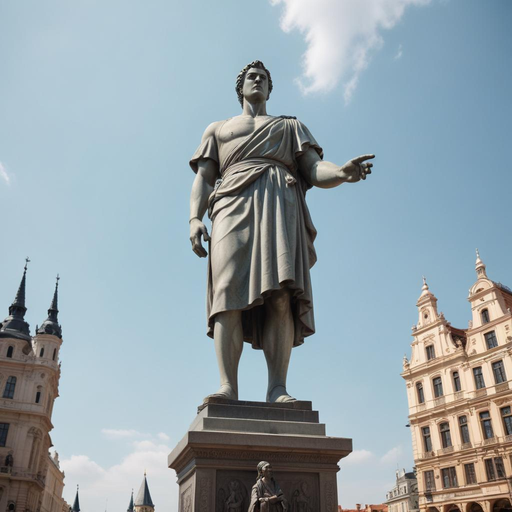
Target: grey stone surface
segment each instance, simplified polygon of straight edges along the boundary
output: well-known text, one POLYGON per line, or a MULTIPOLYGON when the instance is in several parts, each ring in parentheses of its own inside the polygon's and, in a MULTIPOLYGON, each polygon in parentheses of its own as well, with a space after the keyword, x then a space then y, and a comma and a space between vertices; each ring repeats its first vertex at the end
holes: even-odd
POLYGON ((168 457, 168 466, 176 470, 180 491, 180 512, 214 511, 224 512, 224 506, 230 498, 234 508, 241 499, 243 507, 247 507, 250 492, 255 480, 256 466, 262 459, 271 462, 280 485, 289 503, 308 503, 312 510, 323 512, 336 512, 337 503, 336 474, 339 469, 338 462, 352 451, 352 439, 325 436, 325 426, 318 421, 318 413, 312 410, 311 402, 293 402, 282 404, 271 404, 263 402, 238 402, 222 399, 215 399, 200 410, 189 430, 168 457), (291 413, 296 420, 267 420, 269 415, 284 418, 291 413), (269 433, 271 426, 263 427, 267 432, 259 431, 265 423, 269 425, 279 425, 274 433, 269 433), (236 425, 239 431, 231 430, 236 425))
POLYGON ((268 368, 267 402, 293 402, 286 388, 287 375, 292 347, 301 345, 315 330, 310 269, 316 262, 314 243, 316 232, 304 197, 309 187, 329 188, 366 179, 371 172, 373 154, 364 155, 350 160, 342 166, 323 160, 323 151, 307 128, 293 116, 268 116, 266 105, 273 87, 270 73, 260 61, 254 61, 243 68, 237 78, 236 87, 243 114, 210 124, 204 133, 201 144, 189 163, 196 174, 190 198, 190 238, 193 252, 200 257, 208 256, 201 240, 209 242, 207 299, 208 335, 214 338, 220 377, 220 389, 211 396, 238 399, 238 367, 245 340, 264 352, 268 368), (211 239, 203 220, 206 210, 212 222, 211 239))

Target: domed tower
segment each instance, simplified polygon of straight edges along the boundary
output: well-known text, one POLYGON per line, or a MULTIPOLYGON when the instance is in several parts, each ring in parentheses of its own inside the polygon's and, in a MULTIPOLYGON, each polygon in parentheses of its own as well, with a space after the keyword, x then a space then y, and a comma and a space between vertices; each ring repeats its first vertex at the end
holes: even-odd
POLYGON ((8 474, 1 480, 0 511, 10 507, 14 510, 39 510, 47 500, 63 505, 62 492, 64 476, 56 461, 48 455, 52 442, 49 434, 53 427, 51 418, 54 400, 58 395, 60 370, 57 358, 61 343, 60 330, 57 321, 57 292, 55 291, 47 322, 52 325, 52 331, 32 337, 25 316, 27 309, 25 305, 27 266, 29 260, 27 257, 22 279, 15 298, 9 309, 9 315, 0 325, 0 458, 1 474, 8 474), (39 348, 44 344, 51 348, 48 359, 45 352, 41 358, 39 348))
POLYGON ((26 355, 31 352, 31 340, 29 324, 24 319, 27 309, 25 305, 26 287, 26 281, 27 267, 30 260, 26 258, 23 275, 17 292, 14 300, 9 309, 9 315, 0 325, 0 339, 6 348, 7 357, 13 358, 14 353, 21 352, 26 355))
POLYGON ((146 473, 144 473, 144 478, 134 503, 134 512, 154 512, 155 507, 152 501, 146 477, 146 473))

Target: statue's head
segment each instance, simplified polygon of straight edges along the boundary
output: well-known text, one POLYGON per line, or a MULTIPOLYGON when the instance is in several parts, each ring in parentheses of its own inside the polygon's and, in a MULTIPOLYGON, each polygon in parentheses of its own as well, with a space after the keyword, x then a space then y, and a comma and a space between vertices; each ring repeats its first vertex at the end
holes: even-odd
POLYGON ((258 473, 258 477, 256 478, 260 479, 264 477, 268 478, 272 478, 273 477, 272 468, 269 462, 265 461, 261 461, 257 466, 258 473))
MULTIPOLYGON (((271 76, 270 72, 264 65, 261 61, 257 60, 250 63, 243 68, 238 75, 236 81, 236 87, 235 87, 240 104, 243 106, 244 92, 244 84, 246 77, 251 70, 257 71, 256 70, 264 71, 266 75, 266 84, 262 84, 262 88, 265 85, 267 93, 265 99, 268 100, 273 87, 271 76)), ((249 73, 249 77, 252 79, 251 73, 249 73)))

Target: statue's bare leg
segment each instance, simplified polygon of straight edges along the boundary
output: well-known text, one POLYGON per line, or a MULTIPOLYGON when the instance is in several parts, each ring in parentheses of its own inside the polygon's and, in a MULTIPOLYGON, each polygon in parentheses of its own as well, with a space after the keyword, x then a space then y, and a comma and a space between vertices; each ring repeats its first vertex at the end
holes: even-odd
POLYGON ((238 368, 243 346, 243 332, 240 311, 228 311, 217 314, 215 318, 214 337, 214 341, 220 376, 220 389, 215 393, 208 396, 238 400, 238 368))
POLYGON ((296 401, 288 393, 286 389, 286 382, 288 369, 294 338, 294 325, 291 307, 291 295, 288 289, 275 290, 265 302, 265 323, 263 333, 263 348, 267 363, 269 376, 268 381, 267 402, 281 402, 296 401))

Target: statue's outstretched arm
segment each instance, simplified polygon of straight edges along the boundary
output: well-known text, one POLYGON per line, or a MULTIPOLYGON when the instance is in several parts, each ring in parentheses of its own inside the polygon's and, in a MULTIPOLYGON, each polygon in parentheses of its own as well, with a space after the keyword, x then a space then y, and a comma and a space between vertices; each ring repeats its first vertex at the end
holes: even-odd
POLYGON ((333 188, 345 182, 353 183, 361 180, 365 180, 367 175, 371 173, 372 163, 365 161, 376 157, 372 154, 368 154, 360 156, 350 160, 342 166, 337 165, 327 161, 323 161, 315 150, 311 148, 299 158, 298 162, 300 172, 311 185, 323 188, 333 188))

